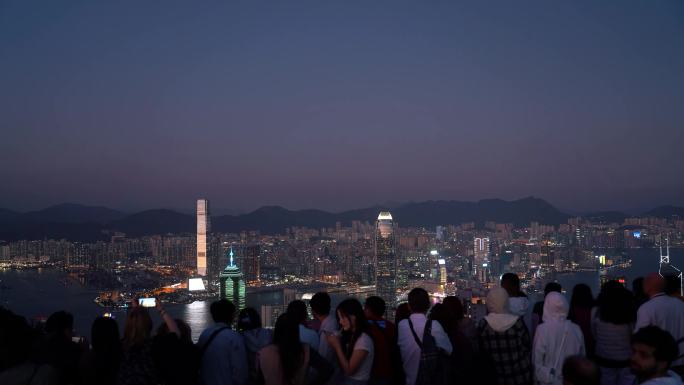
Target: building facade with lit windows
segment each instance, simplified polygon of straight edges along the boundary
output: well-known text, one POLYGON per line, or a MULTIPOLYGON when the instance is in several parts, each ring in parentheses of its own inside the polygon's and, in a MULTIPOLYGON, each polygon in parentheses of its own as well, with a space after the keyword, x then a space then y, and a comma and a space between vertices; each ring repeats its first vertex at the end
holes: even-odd
POLYGON ((229 255, 229 263, 219 275, 220 298, 229 300, 235 305, 238 311, 246 307, 246 287, 243 275, 239 268, 235 263, 233 251, 231 248, 229 255))
POLYGON ((388 309, 392 308, 396 305, 397 289, 397 261, 395 239, 395 231, 393 219, 390 212, 381 212, 378 217, 376 224, 375 235, 375 272, 376 294, 386 301, 388 309))

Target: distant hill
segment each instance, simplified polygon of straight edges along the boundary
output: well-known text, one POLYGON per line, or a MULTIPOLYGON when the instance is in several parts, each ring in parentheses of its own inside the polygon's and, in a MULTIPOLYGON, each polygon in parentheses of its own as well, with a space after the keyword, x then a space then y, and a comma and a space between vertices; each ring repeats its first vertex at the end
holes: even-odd
POLYGON ((653 209, 642 214, 644 216, 650 216, 666 218, 670 218, 674 216, 684 219, 684 207, 680 207, 668 205, 664 206, 661 206, 653 209))
POLYGON ((629 217, 629 215, 622 212, 614 211, 604 211, 600 212, 596 212, 582 215, 582 217, 589 219, 593 221, 598 221, 606 223, 622 223, 625 218, 629 217))
POLYGON ((21 215, 21 220, 27 222, 45 222, 68 223, 86 223, 90 222, 95 223, 105 224, 115 220, 123 218, 126 214, 120 211, 100 206, 91 206, 69 203, 65 203, 46 208, 38 211, 30 212, 21 215))
MULTIPOLYGON (((63 238, 75 241, 107 240, 115 230, 131 236, 174 233, 194 233, 196 229, 196 220, 194 215, 166 209, 147 210, 130 215, 104 207, 85 206, 76 204, 62 204, 34 212, 20 213, 6 209, 0 209, 0 240, 63 238)), ((394 205, 390 210, 395 220, 400 226, 433 228, 438 225, 474 222, 480 227, 487 221, 525 226, 534 221, 544 224, 556 225, 567 222, 569 215, 540 198, 529 197, 512 201, 489 199, 473 202, 451 201, 436 201, 414 202, 394 205)), ((334 227, 337 221, 348 227, 352 220, 374 222, 380 211, 389 210, 384 206, 376 206, 334 213, 314 209, 302 210, 291 210, 278 206, 264 206, 252 212, 239 215, 216 215, 211 218, 213 232, 238 232, 246 230, 258 230, 265 234, 282 233, 289 226, 316 228, 334 227)), ((670 218, 673 214, 684 218, 684 207, 662 206, 643 214, 670 218)), ((595 219, 610 222, 621 222, 627 214, 611 211, 584 215, 595 219)))
POLYGON ((195 217, 191 215, 183 214, 171 210, 161 209, 157 209, 140 212, 112 222, 107 224, 106 228, 115 231, 123 232, 131 236, 138 236, 154 234, 179 233, 188 233, 195 232, 196 224, 195 217))

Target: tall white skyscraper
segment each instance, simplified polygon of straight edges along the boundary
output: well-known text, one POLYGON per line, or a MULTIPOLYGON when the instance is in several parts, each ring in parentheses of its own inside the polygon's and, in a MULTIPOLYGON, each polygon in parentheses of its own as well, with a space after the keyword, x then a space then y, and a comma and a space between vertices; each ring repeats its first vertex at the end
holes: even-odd
POLYGON ((206 276, 207 272, 207 235, 210 231, 209 201, 205 199, 198 199, 197 204, 197 274, 201 276, 206 276))

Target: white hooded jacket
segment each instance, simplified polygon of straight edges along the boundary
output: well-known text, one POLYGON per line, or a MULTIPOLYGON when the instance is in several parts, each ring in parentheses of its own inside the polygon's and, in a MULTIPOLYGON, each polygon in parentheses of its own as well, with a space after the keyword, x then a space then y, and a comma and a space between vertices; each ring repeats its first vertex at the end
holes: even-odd
POLYGON ((562 366, 566 357, 573 355, 585 355, 584 337, 581 330, 578 326, 567 319, 569 308, 568 302, 562 294, 553 292, 546 296, 544 303, 543 323, 538 326, 533 340, 533 364, 535 368, 535 376, 537 383, 558 385, 562 385, 562 366), (552 382, 542 382, 550 368, 556 373, 552 382), (565 340, 562 339, 565 333, 565 340))

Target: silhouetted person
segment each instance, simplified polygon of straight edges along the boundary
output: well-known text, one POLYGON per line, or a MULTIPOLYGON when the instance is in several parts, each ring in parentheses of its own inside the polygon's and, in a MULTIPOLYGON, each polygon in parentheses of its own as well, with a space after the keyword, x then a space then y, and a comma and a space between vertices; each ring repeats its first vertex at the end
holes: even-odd
POLYGON ((200 380, 203 385, 242 385, 246 383, 248 376, 247 354, 242 336, 230 328, 232 324, 236 309, 232 302, 222 299, 212 303, 210 309, 214 324, 203 331, 197 344, 200 351, 200 380))
POLYGON ((594 359, 601 369, 601 385, 633 385, 634 377, 629 369, 629 360, 631 356, 631 337, 636 316, 636 305, 634 297, 629 291, 616 281, 609 281, 604 284, 598 297, 598 306, 593 310, 591 320, 591 328, 595 341, 595 352, 594 359))
POLYGON ((430 307, 430 300, 427 291, 421 288, 413 288, 408 295, 408 305, 411 312, 410 316, 406 319, 402 320, 398 325, 398 343, 400 350, 406 379, 405 384, 410 385, 420 382, 424 374, 420 372, 421 368, 420 364, 422 356, 425 336, 429 335, 433 338, 437 348, 442 350, 447 356, 452 353, 452 347, 449 337, 439 323, 428 320, 426 314, 430 307), (430 330, 429 334, 425 330, 430 330))
POLYGON ((384 300, 377 296, 372 296, 367 298, 364 304, 364 312, 368 322, 367 332, 372 338, 374 345, 374 352, 375 356, 373 366, 370 383, 377 385, 390 384, 393 376, 393 363, 401 365, 398 349, 393 349, 396 347, 397 335, 396 326, 390 321, 384 318, 386 308, 386 304, 384 300))
POLYGON ((667 331, 663 330, 656 326, 648 326, 638 330, 632 337, 632 354, 630 362, 631 369, 637 378, 639 384, 644 385, 682 385, 682 380, 675 372, 668 370, 673 362, 679 354, 675 340, 667 331))
POLYGON ((530 302, 526 294, 521 291, 520 284, 520 280, 517 274, 511 273, 510 272, 502 275, 501 280, 501 287, 505 289, 509 296, 509 300, 510 312, 515 315, 522 317, 528 327, 529 327, 527 320, 527 314, 530 307, 530 302))
POLYGON ((58 385, 58 373, 51 365, 35 363, 31 359, 32 349, 38 337, 28 324, 24 318, 14 314, 10 311, 0 307, 0 385, 58 385))
POLYGON ((411 314, 409 307, 407 302, 402 302, 404 303, 399 304, 396 309, 395 312, 395 316, 394 320, 396 325, 399 325, 400 322, 405 319, 408 319, 411 314))
POLYGON ((271 330, 262 327, 261 320, 258 313, 255 309, 250 307, 242 309, 238 315, 237 324, 238 331, 242 334, 245 344, 247 354, 249 369, 249 383, 254 381, 256 373, 256 354, 263 348, 272 343, 273 339, 273 334, 271 330))
MULTIPOLYGON (((533 379, 531 360, 532 343, 527 328, 520 317, 510 313, 508 309, 508 294, 504 288, 492 288, 485 299, 488 313, 478 326, 479 349, 492 364, 496 377, 496 382, 500 385, 530 385, 533 379)), ((490 373, 482 373, 486 375, 490 373)))
POLYGON ((335 351, 339 368, 343 376, 342 384, 349 385, 360 385, 367 384, 371 375, 374 358, 374 346, 373 341, 367 333, 368 324, 363 310, 358 300, 354 299, 346 299, 339 304, 336 310, 337 319, 341 329, 341 336, 327 332, 325 336, 329 344, 335 351))
POLYGON ((312 329, 309 329, 306 325, 308 318, 308 314, 306 304, 300 300, 295 300, 288 303, 287 312, 293 315, 294 318, 300 322, 300 336, 301 342, 306 343, 314 349, 318 349, 320 342, 320 340, 317 332, 312 329))
POLYGON ((45 334, 44 342, 40 349, 42 363, 46 363, 50 365, 59 372, 59 384, 75 384, 78 380, 78 364, 80 360, 81 353, 86 351, 87 343, 77 343, 72 341, 74 321, 72 315, 64 311, 59 311, 52 314, 47 320, 45 326, 45 334))
POLYGON ((273 343, 263 348, 258 352, 256 365, 259 377, 265 385, 323 385, 333 373, 332 365, 320 356, 313 347, 300 341, 299 330, 300 323, 299 319, 289 312, 279 316, 276 322, 273 338, 273 343), (311 378, 312 374, 316 377, 311 378))
MULTIPOLYGON (((532 316, 531 323, 532 325, 531 334, 534 335, 536 328, 539 324, 543 322, 543 316, 544 300, 535 303, 532 312, 532 316)), ((550 282, 545 285, 544 292, 544 299, 550 292, 555 292, 562 293, 562 288, 560 284, 556 282, 550 282)))
POLYGON ((596 304, 590 287, 585 284, 577 284, 573 289, 568 316, 567 318, 579 326, 584 336, 585 348, 588 356, 593 356, 594 348, 594 340, 591 331, 591 320, 592 310, 596 304))
POLYGON ((199 352, 196 346, 192 342, 190 326, 184 321, 179 319, 174 319, 175 323, 178 329, 178 333, 171 331, 168 324, 166 322, 160 325, 153 340, 153 355, 161 383, 167 385, 171 385, 175 384, 180 385, 186 384, 191 385, 199 383, 198 373, 199 369, 199 352))
POLYGON ((123 344, 123 357, 118 374, 118 383, 122 385, 154 385, 159 383, 159 379, 156 366, 152 354, 152 341, 151 334, 153 327, 153 323, 151 318, 147 309, 139 306, 135 306, 129 311, 124 329, 123 344))
POLYGON ((331 384, 335 384, 341 381, 342 376, 337 365, 337 359, 335 351, 329 344, 325 334, 335 334, 339 332, 339 326, 335 315, 330 315, 331 307, 331 298, 327 292, 317 292, 311 297, 310 304, 313 316, 320 324, 318 332, 319 340, 318 353, 325 359, 333 365, 334 373, 327 383, 331 384))
POLYGON ((539 384, 545 384, 562 385, 562 365, 566 358, 573 355, 585 355, 584 337, 579 326, 567 319, 569 308, 568 302, 561 293, 551 292, 545 298, 543 318, 543 323, 538 326, 533 342, 532 360, 535 370, 535 378, 539 384))
MULTIPOLYGON (((676 298, 664 294, 665 282, 662 276, 657 273, 651 273, 644 279, 644 292, 649 296, 649 300, 638 309, 635 330, 650 325, 657 326, 671 334, 678 343, 679 351, 684 350, 684 302, 676 298)), ((672 364, 673 370, 681 375, 684 371, 684 357, 673 360, 672 364)))
POLYGON ((117 382, 119 368, 123 354, 122 347, 118 325, 115 320, 109 317, 97 317, 92 325, 91 332, 91 339, 92 349, 85 353, 81 358, 79 365, 80 380, 82 385, 115 385, 117 382))
POLYGON ((595 363, 583 356, 576 355, 568 357, 565 361, 562 368, 563 385, 600 385, 600 371, 598 367, 595 363))

